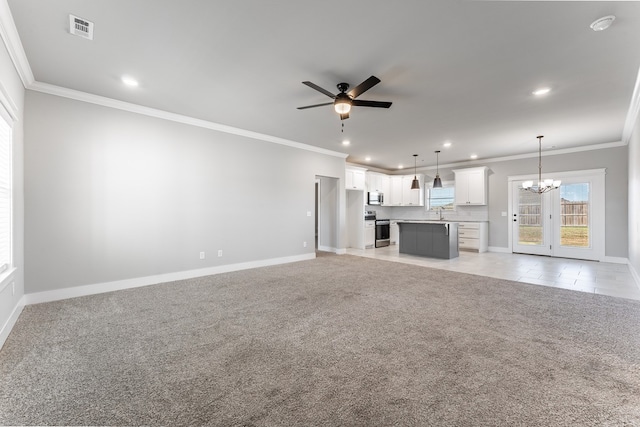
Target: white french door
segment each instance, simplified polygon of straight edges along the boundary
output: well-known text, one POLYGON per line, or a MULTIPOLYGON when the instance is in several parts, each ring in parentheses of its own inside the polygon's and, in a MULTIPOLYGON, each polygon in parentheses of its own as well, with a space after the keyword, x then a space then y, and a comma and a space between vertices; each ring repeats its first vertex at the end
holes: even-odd
POLYGON ((604 199, 604 170, 555 173, 553 178, 562 180, 561 188, 542 194, 537 194, 521 189, 524 177, 510 177, 511 205, 510 219, 511 225, 512 252, 581 259, 600 260, 604 258, 604 199))

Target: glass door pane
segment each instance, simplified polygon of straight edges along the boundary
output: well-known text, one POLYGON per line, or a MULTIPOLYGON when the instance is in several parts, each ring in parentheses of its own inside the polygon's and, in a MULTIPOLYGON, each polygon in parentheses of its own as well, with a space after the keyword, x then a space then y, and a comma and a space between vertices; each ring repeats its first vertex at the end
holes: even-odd
POLYGON ((589 212, 590 200, 590 187, 589 183, 574 183, 560 186, 560 215, 561 219, 560 228, 560 246, 590 248, 589 212))
POLYGON ((512 248, 513 252, 530 254, 545 255, 550 255, 551 251, 550 239, 552 226, 551 228, 549 215, 551 203, 548 193, 542 194, 533 193, 522 189, 521 182, 513 182, 512 185, 512 210, 513 214, 512 223, 512 248))
POLYGON ((541 195, 526 191, 518 190, 518 245, 544 245, 544 232, 542 218, 542 200, 541 195))

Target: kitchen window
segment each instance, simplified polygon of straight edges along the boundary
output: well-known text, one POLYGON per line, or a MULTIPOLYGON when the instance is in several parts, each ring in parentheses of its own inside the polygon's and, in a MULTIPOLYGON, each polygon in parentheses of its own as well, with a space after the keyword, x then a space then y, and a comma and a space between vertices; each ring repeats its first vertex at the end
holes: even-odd
POLYGON ((454 198, 455 194, 454 182, 443 182, 443 187, 439 188, 430 188, 427 190, 428 196, 428 210, 446 210, 451 211, 455 210, 454 198))

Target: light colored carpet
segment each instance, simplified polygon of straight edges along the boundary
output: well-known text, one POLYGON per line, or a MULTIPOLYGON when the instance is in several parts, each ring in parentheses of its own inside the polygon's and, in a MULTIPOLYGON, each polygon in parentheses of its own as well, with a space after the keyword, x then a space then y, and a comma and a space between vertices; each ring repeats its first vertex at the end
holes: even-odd
POLYGON ((219 275, 26 307, 0 354, 0 424, 21 425, 322 426, 561 426, 640 425, 640 302, 344 255, 319 257, 315 260, 219 275))

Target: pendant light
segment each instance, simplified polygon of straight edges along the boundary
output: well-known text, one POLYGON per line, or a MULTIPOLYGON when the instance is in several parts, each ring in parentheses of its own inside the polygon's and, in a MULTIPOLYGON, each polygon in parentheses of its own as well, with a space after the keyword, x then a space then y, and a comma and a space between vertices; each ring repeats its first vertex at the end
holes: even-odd
POLYGON ((416 161, 417 163, 417 158, 418 154, 414 154, 414 178, 412 181, 411 188, 412 190, 416 189, 420 189, 419 180, 418 182, 416 171, 417 166, 416 161))
POLYGON ((440 150, 436 150, 435 152, 437 156, 437 165, 436 176, 433 182, 433 188, 442 188, 442 184, 441 179, 439 176, 439 156, 440 150))
POLYGON ((522 189, 535 193, 540 194, 559 188, 561 184, 561 180, 545 179, 543 182, 541 175, 541 139, 544 137, 541 135, 537 136, 539 143, 539 175, 538 184, 534 186, 532 180, 526 181, 522 183, 522 189))

